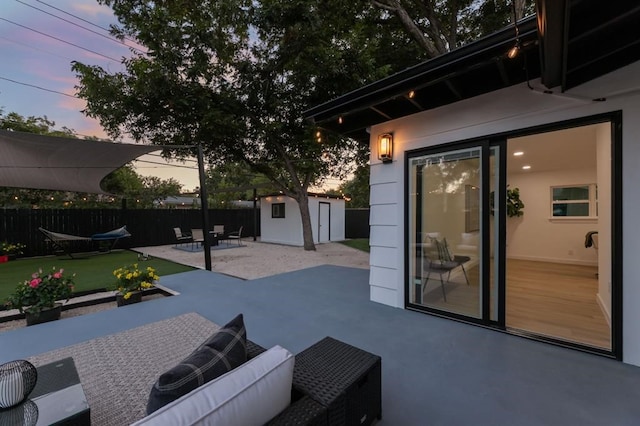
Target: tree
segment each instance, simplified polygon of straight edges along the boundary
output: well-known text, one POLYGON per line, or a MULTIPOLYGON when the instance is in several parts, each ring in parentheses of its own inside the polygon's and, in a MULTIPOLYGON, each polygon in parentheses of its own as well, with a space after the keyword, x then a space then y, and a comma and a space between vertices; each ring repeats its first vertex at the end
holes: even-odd
POLYGON ((533 12, 534 0, 383 0, 371 0, 372 4, 393 15, 400 21, 406 32, 426 53, 428 58, 433 58, 447 52, 487 34, 494 32, 513 22, 514 8, 517 19, 521 19, 525 14, 533 12))
POLYGON ((206 186, 208 193, 210 206, 220 208, 229 208, 233 206, 233 202, 237 200, 252 200, 254 188, 257 196, 269 194, 279 190, 265 176, 252 172, 247 165, 240 163, 227 163, 220 165, 211 167, 207 170, 206 181, 206 186))
POLYGON ((368 208, 370 205, 370 191, 369 184, 370 170, 368 166, 364 166, 357 169, 356 170, 353 178, 339 186, 338 190, 340 194, 344 194, 347 208, 368 208))
POLYGON ((98 119, 113 138, 125 131, 136 140, 177 148, 164 150, 164 155, 185 156, 200 143, 210 164, 217 166, 230 162, 246 164, 252 171, 266 176, 278 189, 298 202, 302 219, 305 250, 314 249, 308 206, 307 190, 311 184, 320 184, 325 176, 342 177, 366 157, 369 148, 335 135, 322 134, 301 118, 304 110, 397 70, 391 61, 396 54, 400 65, 408 64, 416 50, 398 26, 390 25, 389 35, 382 31, 379 11, 363 0, 353 2, 304 0, 293 2, 282 0, 249 1, 245 0, 154 2, 139 0, 98 0, 113 9, 121 25, 113 34, 136 39, 148 49, 146 54, 132 52, 132 58, 123 61, 125 71, 112 74, 99 67, 75 62, 73 66, 79 77, 78 95, 87 101, 86 114, 98 119), (177 149, 185 146, 190 147, 188 151, 177 149))
POLYGON ((73 67, 80 80, 78 95, 87 101, 86 114, 98 119, 111 136, 118 137, 125 131, 136 140, 172 147, 164 150, 164 156, 183 156, 195 153, 195 146, 201 145, 210 164, 216 166, 230 162, 246 164, 252 171, 266 176, 278 189, 298 202, 302 220, 305 250, 314 250, 308 206, 308 187, 321 184, 324 177, 344 177, 367 158, 368 148, 348 139, 319 131, 301 119, 303 111, 418 62, 428 55, 441 53, 474 36, 478 23, 472 19, 486 1, 462 0, 431 0, 427 2, 391 0, 357 0, 350 2, 335 0, 213 0, 193 1, 97 0, 113 9, 120 26, 112 30, 115 36, 135 39, 147 48, 147 52, 132 51, 132 58, 123 60, 124 72, 110 73, 100 67, 74 62, 73 67), (419 40, 418 33, 430 40, 433 48, 419 40))
POLYGON ((25 117, 15 112, 11 112, 5 115, 0 108, 0 129, 7 130, 53 136, 59 136, 76 138, 75 130, 63 126, 61 130, 54 130, 55 122, 48 119, 46 116, 42 117, 37 117, 33 116, 25 117))

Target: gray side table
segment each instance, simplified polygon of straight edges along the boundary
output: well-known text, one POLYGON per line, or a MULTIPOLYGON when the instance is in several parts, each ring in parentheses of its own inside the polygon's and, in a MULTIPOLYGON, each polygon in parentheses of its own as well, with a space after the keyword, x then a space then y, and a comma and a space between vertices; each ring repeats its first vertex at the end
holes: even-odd
POLYGON ((38 407, 38 420, 37 425, 74 425, 83 426, 91 424, 90 409, 79 378, 73 359, 69 357, 41 366, 37 368, 38 378, 35 388, 29 397, 38 407))

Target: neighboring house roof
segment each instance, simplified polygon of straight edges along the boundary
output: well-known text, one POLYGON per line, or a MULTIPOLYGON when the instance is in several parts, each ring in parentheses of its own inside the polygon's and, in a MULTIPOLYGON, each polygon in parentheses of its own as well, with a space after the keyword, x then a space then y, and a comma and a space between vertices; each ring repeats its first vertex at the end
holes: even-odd
POLYGON ((518 21, 518 41, 521 47, 519 55, 512 59, 507 58, 507 51, 516 44, 516 31, 513 25, 440 56, 368 85, 306 111, 303 115, 325 129, 368 143, 369 137, 367 130, 370 126, 494 91, 538 78, 549 88, 558 87, 563 91, 605 74, 640 59, 640 4, 635 0, 619 0, 606 2, 602 0, 538 0, 536 6, 538 14, 518 21))
POLYGON ((160 200, 160 204, 166 205, 189 206, 193 206, 195 203, 196 207, 200 205, 200 199, 196 197, 190 196, 170 196, 161 201, 160 200))
MULTIPOLYGON (((308 192, 308 196, 311 197, 334 198, 332 199, 343 199, 344 197, 340 195, 321 193, 308 192)), ((273 193, 260 196, 260 198, 279 196, 287 196, 284 194, 279 192, 277 193, 273 193)))

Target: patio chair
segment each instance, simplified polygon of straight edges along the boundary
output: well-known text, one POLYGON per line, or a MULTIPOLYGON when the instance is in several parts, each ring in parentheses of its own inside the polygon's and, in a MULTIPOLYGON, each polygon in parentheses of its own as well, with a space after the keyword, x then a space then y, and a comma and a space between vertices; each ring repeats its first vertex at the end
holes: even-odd
POLYGON ((422 268, 423 275, 421 280, 422 288, 422 293, 425 290, 432 273, 439 275, 443 297, 445 302, 447 301, 446 294, 444 286, 445 282, 443 278, 444 273, 448 275, 446 283, 448 283, 451 270, 459 266, 448 261, 444 263, 437 259, 431 257, 428 250, 423 250, 422 255, 423 259, 422 268))
POLYGON ((204 236, 203 229, 191 229, 192 243, 192 249, 194 245, 198 244, 202 245, 204 242, 204 236))
POLYGON ((449 281, 451 271, 457 267, 461 267, 466 281, 467 285, 470 285, 464 264, 472 259, 468 256, 454 255, 450 250, 446 238, 443 238, 443 240, 433 239, 434 243, 436 246, 438 254, 438 259, 440 264, 449 267, 449 273, 447 281, 449 281))
POLYGON ((175 246, 177 247, 180 243, 181 244, 192 242, 192 237, 191 235, 183 234, 180 227, 174 227, 173 230, 175 234, 176 242, 175 246))
POLYGON ((233 231, 228 234, 224 237, 225 242, 229 245, 230 240, 237 240, 240 247, 241 243, 241 242, 243 226, 241 226, 238 231, 233 231))

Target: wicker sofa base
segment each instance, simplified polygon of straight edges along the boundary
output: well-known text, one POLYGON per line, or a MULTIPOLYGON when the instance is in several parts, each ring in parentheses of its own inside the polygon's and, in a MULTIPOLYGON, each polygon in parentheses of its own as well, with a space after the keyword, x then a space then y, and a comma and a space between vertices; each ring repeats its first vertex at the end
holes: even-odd
MULTIPOLYGON (((371 425, 376 419, 381 419, 381 358, 365 351, 332 338, 326 337, 297 355, 294 370, 291 405, 267 424, 288 426, 299 425, 327 426, 350 425, 371 425)), ((266 350, 248 340, 248 357, 252 358, 266 350)))

